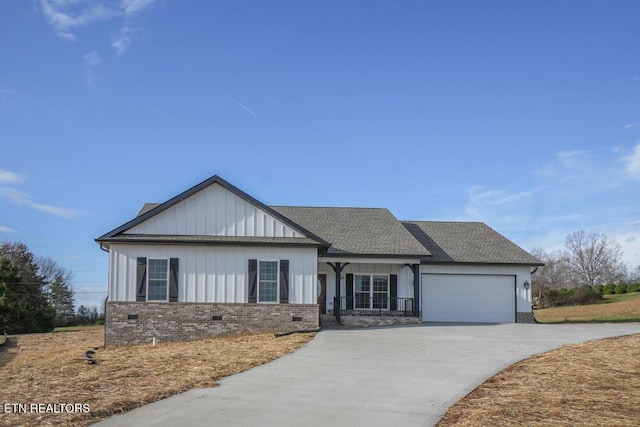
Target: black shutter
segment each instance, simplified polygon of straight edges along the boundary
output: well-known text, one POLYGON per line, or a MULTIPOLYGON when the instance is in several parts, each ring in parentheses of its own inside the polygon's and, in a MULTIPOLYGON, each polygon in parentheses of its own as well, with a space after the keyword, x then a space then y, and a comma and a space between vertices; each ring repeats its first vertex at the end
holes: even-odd
POLYGON ((249 274, 248 285, 248 303, 257 303, 257 259, 248 259, 248 270, 249 274))
POLYGON ((147 294, 146 283, 146 279, 147 259, 144 257, 137 257, 137 264, 136 287, 137 291, 136 296, 136 301, 141 302, 146 301, 147 294))
POLYGON ((353 310, 354 302, 353 295, 354 297, 354 279, 353 274, 348 273, 350 274, 346 274, 346 309, 349 310, 353 310))
POLYGON ((397 275, 391 273, 390 278, 390 310, 392 311, 396 311, 397 309, 397 275))
POLYGON ((178 274, 179 258, 170 258, 169 286, 169 302, 178 302, 178 274))
POLYGON ((289 260, 280 260, 280 274, 279 281, 280 293, 279 300, 281 304, 289 304, 289 299, 288 295, 289 291, 289 260))

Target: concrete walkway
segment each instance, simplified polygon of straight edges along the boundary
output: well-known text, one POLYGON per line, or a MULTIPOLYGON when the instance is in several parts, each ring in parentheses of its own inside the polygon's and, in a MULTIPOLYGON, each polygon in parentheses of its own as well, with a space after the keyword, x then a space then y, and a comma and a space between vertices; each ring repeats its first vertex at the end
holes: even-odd
POLYGON ((515 362, 534 354, 548 351, 566 344, 640 332, 640 324, 538 325, 518 324, 477 325, 427 324, 423 325, 388 328, 323 331, 303 349, 272 362, 222 380, 218 388, 193 390, 137 409, 102 422, 97 426, 328 426, 432 426, 441 418, 449 407, 485 380, 515 362))

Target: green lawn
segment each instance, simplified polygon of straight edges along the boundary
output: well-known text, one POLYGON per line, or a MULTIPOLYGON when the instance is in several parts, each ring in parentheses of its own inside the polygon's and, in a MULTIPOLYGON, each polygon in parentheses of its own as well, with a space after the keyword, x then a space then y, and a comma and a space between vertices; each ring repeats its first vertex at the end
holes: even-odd
POLYGON ((536 310, 534 313, 537 320, 542 323, 565 323, 579 322, 583 323, 600 322, 640 322, 640 292, 617 295, 605 295, 604 300, 593 304, 572 306, 555 307, 536 310))

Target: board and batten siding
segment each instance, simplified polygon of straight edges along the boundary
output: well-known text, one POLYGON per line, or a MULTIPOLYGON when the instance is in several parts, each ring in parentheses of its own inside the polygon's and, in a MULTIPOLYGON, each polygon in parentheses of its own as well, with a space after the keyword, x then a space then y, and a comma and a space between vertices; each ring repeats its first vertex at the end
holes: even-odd
POLYGON ((128 230, 124 234, 184 235, 232 236, 251 237, 304 237, 304 236, 273 216, 221 186, 215 183, 128 230))
POLYGON ((109 291, 109 301, 136 301, 136 263, 138 257, 155 258, 179 258, 178 281, 178 302, 244 303, 248 302, 248 260, 252 259, 277 261, 282 260, 289 260, 289 304, 317 304, 317 252, 315 248, 293 248, 205 247, 111 244, 110 248, 109 291))
MULTIPOLYGON (((411 269, 403 265, 398 264, 378 263, 355 263, 345 266, 342 272, 341 287, 341 296, 346 297, 346 281, 344 277, 346 273, 357 274, 378 274, 389 275, 394 274, 398 275, 397 292, 397 298, 413 298, 413 274, 411 269)), ((332 268, 320 259, 318 266, 318 273, 326 274, 326 284, 327 310, 333 310, 333 300, 335 296, 335 273, 332 268)))
POLYGON ((511 265, 460 265, 456 266, 450 265, 435 265, 421 264, 420 269, 421 275, 426 273, 439 274, 454 274, 477 275, 508 275, 516 277, 516 311, 522 313, 531 313, 531 290, 524 289, 524 281, 531 283, 531 271, 529 266, 511 265))

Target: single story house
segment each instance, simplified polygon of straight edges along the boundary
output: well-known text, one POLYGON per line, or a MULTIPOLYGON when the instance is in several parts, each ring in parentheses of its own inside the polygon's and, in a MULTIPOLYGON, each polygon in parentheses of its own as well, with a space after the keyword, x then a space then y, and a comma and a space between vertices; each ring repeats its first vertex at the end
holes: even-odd
POLYGON ((218 176, 214 176, 163 203, 145 205, 135 218, 96 239, 109 256, 108 299, 106 305, 106 344, 127 344, 162 340, 190 340, 218 334, 265 331, 288 331, 318 329, 320 314, 332 314, 342 322, 355 319, 390 319, 395 322, 533 322, 530 285, 532 271, 543 263, 483 223, 473 222, 399 221, 385 208, 358 208, 267 206, 218 176))

